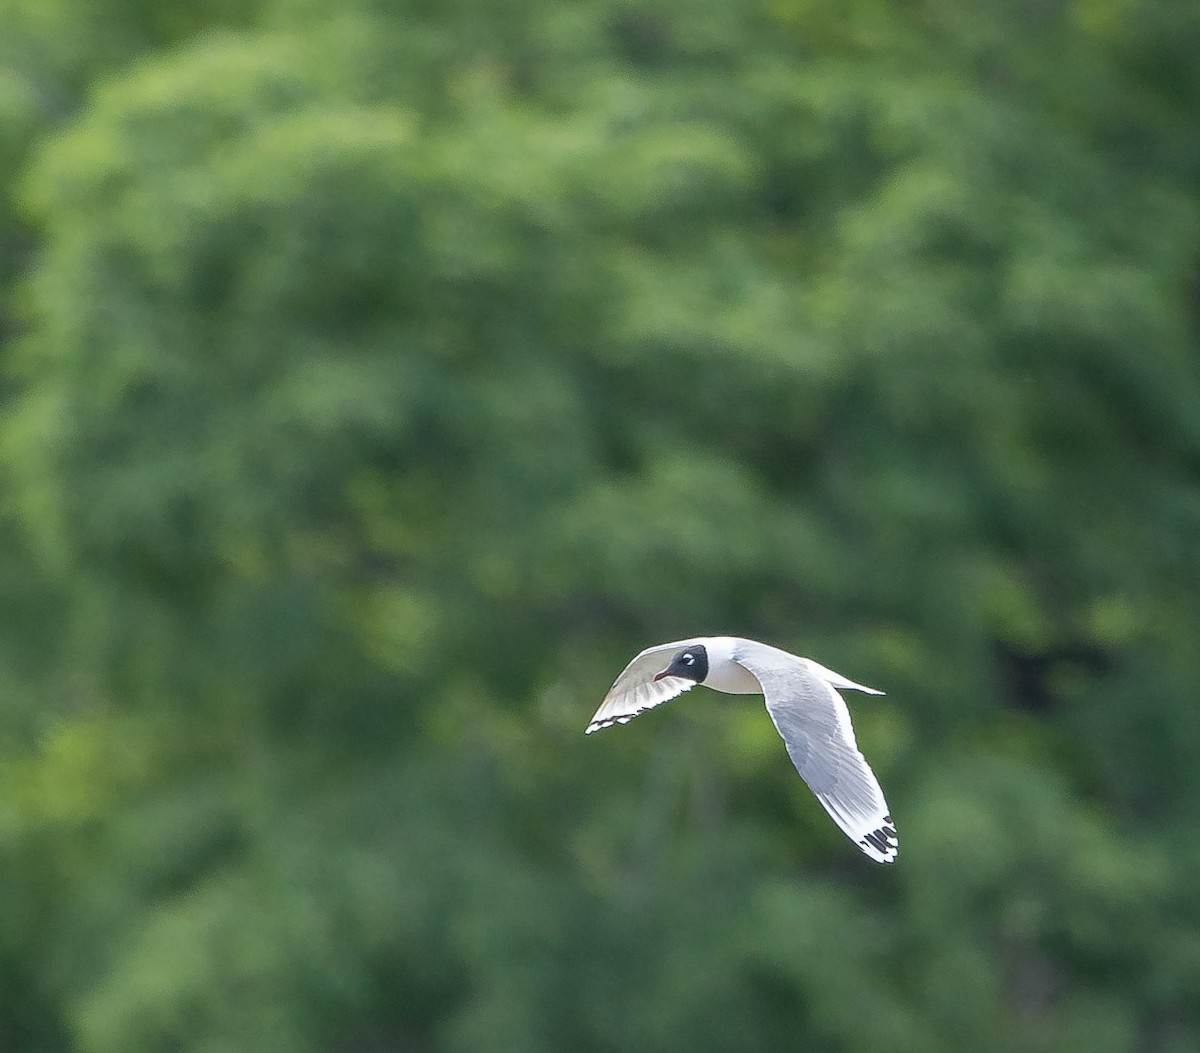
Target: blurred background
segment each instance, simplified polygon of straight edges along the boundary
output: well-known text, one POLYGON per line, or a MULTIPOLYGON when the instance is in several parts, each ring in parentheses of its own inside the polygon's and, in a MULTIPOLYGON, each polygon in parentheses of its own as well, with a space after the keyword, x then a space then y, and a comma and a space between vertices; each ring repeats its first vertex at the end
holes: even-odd
POLYGON ((0 0, 0 1049, 17 1053, 536 1053, 805 1051, 1183 1053, 1200 1048, 1200 191, 1200 6, 1161 0, 849 0, 439 0, 0 0), (903 846, 895 867, 875 866, 844 838, 799 781, 759 701, 698 691, 625 727, 584 738, 585 724, 624 662, 651 643, 716 632, 756 637, 809 656, 888 694, 850 699, 860 742, 886 789, 903 846))

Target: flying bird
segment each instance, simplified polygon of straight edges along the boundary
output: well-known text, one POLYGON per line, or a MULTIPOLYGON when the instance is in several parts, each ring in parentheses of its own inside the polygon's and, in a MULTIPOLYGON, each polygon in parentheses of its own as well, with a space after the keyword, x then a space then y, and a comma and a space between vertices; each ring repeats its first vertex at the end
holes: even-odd
POLYGON ((637 655, 617 678, 587 728, 586 734, 617 724, 622 724, 700 684, 731 694, 763 694, 767 710, 797 771, 838 826, 870 857, 880 863, 893 863, 898 853, 897 831, 881 788, 856 743, 849 712, 839 690, 854 690, 876 695, 884 693, 854 682, 811 660, 756 641, 732 637, 703 637, 650 647, 637 655))

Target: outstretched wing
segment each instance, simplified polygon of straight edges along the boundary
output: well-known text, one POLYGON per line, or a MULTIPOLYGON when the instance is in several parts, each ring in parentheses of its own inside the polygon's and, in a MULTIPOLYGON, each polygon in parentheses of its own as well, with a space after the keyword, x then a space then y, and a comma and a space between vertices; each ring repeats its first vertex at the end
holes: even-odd
POLYGON ((881 788, 856 743, 848 709, 833 685, 820 677, 803 660, 764 645, 739 648, 734 658, 759 679, 768 711, 797 770, 838 826, 870 857, 879 862, 893 862, 898 854, 897 832, 881 788))
POLYGON ((667 665, 672 655, 698 641, 693 640, 669 643, 646 649, 634 658, 615 681, 586 729, 587 734, 617 723, 625 724, 639 714, 673 698, 695 686, 695 681, 679 677, 667 677, 655 682, 651 679, 667 665))

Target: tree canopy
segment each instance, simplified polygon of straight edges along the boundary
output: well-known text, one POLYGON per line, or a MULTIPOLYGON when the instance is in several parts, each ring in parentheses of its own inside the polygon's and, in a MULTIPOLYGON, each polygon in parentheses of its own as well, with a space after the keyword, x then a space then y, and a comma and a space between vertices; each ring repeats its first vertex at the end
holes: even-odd
POLYGON ((140 3, 0 0, 0 540, 0 1047, 31 1053, 714 1051, 1180 1053, 1200 1045, 1199 752, 1200 616, 1200 9, 1158 0, 962 4, 573 0, 140 3), (584 739, 582 729, 620 666, 648 643, 719 631, 769 640, 889 692, 851 705, 860 743, 888 792, 902 840, 896 866, 874 868, 847 844, 797 778, 760 703, 696 691, 622 728, 584 739))

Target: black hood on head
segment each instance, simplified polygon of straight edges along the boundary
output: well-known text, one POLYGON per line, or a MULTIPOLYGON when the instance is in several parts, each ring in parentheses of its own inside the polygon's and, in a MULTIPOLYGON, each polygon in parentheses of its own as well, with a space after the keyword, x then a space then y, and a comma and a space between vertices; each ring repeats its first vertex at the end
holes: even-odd
POLYGON ((675 655, 670 664, 664 671, 665 675, 675 676, 701 683, 705 680, 709 671, 709 662, 706 648, 700 644, 696 644, 684 649, 675 655))

